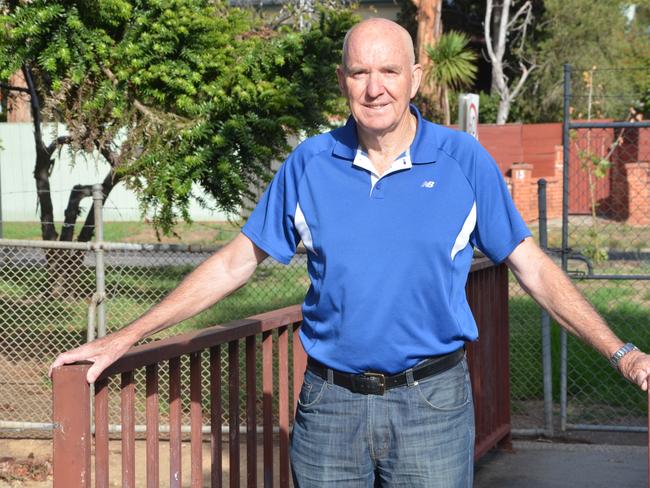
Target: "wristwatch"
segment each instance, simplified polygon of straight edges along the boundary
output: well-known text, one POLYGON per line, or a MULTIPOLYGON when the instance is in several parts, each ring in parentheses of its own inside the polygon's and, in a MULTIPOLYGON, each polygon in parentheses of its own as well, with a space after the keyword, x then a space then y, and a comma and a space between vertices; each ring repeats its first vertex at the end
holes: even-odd
POLYGON ((628 342, 615 352, 611 357, 609 361, 614 368, 618 370, 619 362, 624 356, 630 352, 635 350, 639 350, 633 343, 628 342))

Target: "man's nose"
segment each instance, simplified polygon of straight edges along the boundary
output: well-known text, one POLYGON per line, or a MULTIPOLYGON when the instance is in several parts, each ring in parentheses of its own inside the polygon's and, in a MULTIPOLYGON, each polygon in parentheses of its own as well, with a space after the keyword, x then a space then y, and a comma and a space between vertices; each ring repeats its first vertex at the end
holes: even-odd
POLYGON ((368 84, 366 89, 368 97, 375 98, 381 95, 384 91, 384 87, 383 78, 380 73, 370 73, 368 80, 368 84))

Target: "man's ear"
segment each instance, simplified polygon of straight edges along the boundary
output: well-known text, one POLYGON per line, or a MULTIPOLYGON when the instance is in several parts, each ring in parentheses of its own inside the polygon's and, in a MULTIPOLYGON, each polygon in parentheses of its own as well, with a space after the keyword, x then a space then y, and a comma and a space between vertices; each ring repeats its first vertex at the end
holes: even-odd
POLYGON ((419 64, 415 64, 412 69, 412 85, 411 89, 410 98, 413 99, 417 93, 422 80, 423 74, 423 67, 419 64))
POLYGON ((344 68, 340 65, 338 65, 336 69, 337 80, 338 82, 339 88, 343 96, 347 96, 347 94, 345 82, 345 75, 344 68))

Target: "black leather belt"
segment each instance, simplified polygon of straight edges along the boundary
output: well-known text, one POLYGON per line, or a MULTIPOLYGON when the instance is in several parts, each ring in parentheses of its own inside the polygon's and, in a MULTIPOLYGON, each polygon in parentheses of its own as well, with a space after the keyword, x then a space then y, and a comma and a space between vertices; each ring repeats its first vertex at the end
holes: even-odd
MULTIPOLYGON (((421 363, 409 370, 393 375, 385 375, 381 373, 369 372, 358 374, 345 373, 332 369, 333 383, 356 393, 382 395, 389 389, 407 385, 407 372, 412 371, 414 381, 424 379, 445 371, 458 364, 465 355, 464 346, 451 353, 433 357, 421 363)), ((316 360, 308 357, 308 369, 323 379, 327 381, 329 368, 316 360)))

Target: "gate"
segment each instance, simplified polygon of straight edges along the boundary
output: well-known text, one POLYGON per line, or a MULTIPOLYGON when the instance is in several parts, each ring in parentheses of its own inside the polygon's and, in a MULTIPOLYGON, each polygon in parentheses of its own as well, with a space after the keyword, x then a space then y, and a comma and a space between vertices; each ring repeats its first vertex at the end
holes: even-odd
MULTIPOLYGON (((563 176, 563 202, 561 248, 562 267, 622 340, 632 342, 645 351, 650 350, 650 123, 642 120, 642 113, 633 108, 634 97, 629 94, 617 96, 602 90, 604 77, 623 76, 614 69, 598 69, 576 70, 567 65, 564 69, 563 176)), ((571 429, 636 431, 647 431, 646 420, 647 398, 639 389, 629 384, 595 352, 562 330, 559 335, 560 357, 560 413, 562 430, 571 429)))

